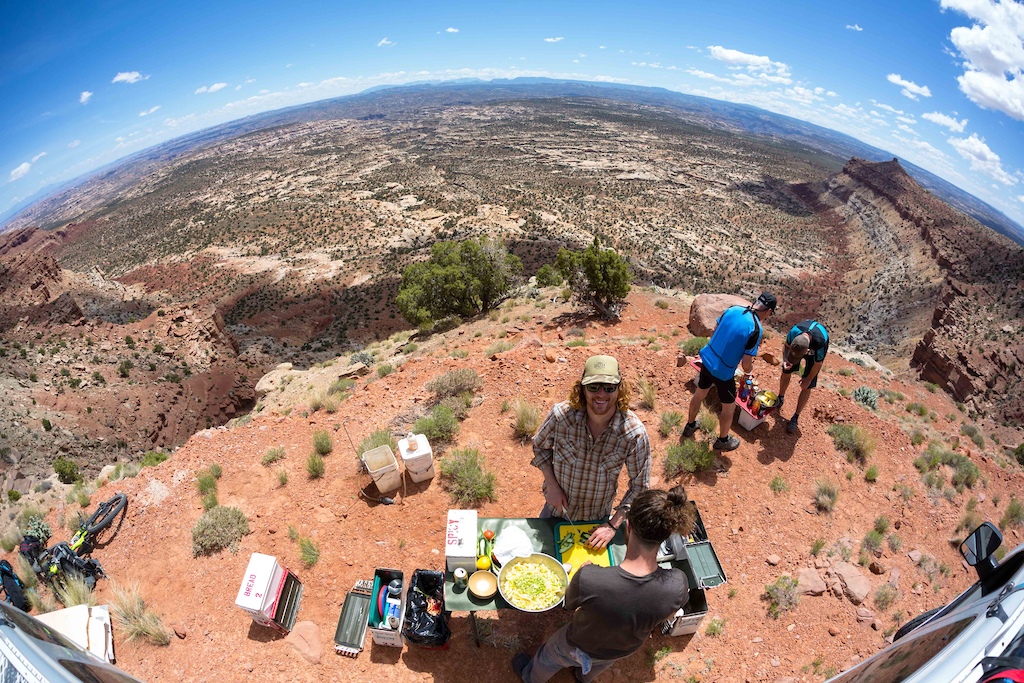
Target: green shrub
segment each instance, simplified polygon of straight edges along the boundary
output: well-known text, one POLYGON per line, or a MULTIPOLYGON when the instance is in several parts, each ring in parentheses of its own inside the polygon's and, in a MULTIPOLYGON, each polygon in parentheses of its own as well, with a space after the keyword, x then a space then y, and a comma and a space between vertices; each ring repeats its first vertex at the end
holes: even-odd
POLYGON ((365 350, 353 353, 349 360, 350 364, 362 364, 368 367, 372 367, 375 362, 375 358, 373 354, 365 350))
POLYGON ((517 399, 513 405, 514 423, 513 427, 515 436, 520 439, 524 443, 535 435, 542 421, 541 412, 539 408, 524 399, 517 399))
POLYGON ((702 405, 697 416, 697 423, 700 430, 705 434, 711 435, 717 433, 719 418, 702 405))
POLYGON ((54 464, 54 468, 59 480, 65 484, 72 484, 81 479, 77 464, 73 461, 62 457, 58 457, 54 464))
POLYGON ((677 411, 670 410, 662 413, 660 417, 659 428, 659 432, 663 437, 667 437, 671 434, 672 430, 679 426, 682 422, 684 418, 683 414, 677 411))
POLYGON ((785 481, 782 476, 778 474, 774 476, 769 485, 772 492, 777 495, 789 490, 789 486, 785 481))
POLYGON ((860 386, 854 390, 852 396, 856 402, 872 410, 877 410, 878 404, 878 392, 873 388, 865 386, 860 386))
POLYGON ((77 493, 76 500, 80 507, 85 508, 89 506, 91 502, 91 498, 90 494, 83 490, 82 490, 77 493))
POLYGON ((709 623, 704 634, 710 637, 715 637, 720 635, 723 633, 724 629, 725 620, 716 616, 709 623))
POLYGON ((867 533, 862 541, 861 547, 865 552, 874 553, 881 550, 884 539, 884 536, 876 530, 872 529, 867 533))
POLYGON ((495 500, 494 486, 495 482, 495 474, 485 470, 477 449, 468 448, 455 451, 440 461, 440 471, 443 484, 457 505, 474 506, 481 502, 495 500))
POLYGON ((644 408, 652 410, 656 407, 657 389, 656 385, 645 378, 639 378, 636 384, 641 400, 641 404, 644 408))
POLYGON ((223 474, 223 469, 218 463, 214 463, 209 466, 208 471, 214 478, 219 480, 223 474))
POLYGON ((848 458, 851 462, 855 459, 863 463, 873 454, 875 447, 875 440, 869 433, 858 425, 842 424, 834 424, 828 428, 827 433, 831 435, 837 449, 846 451, 848 458))
POLYGON ((21 497, 21 493, 18 491, 13 489, 9 489, 7 493, 8 500, 12 503, 15 503, 19 501, 21 497))
POLYGON ((168 459, 169 454, 161 451, 147 451, 140 462, 141 467, 149 467, 158 465, 168 459))
POLYGON ((414 423, 413 432, 424 434, 431 443, 448 443, 457 435, 459 428, 458 422, 450 409, 439 404, 433 408, 428 416, 419 419, 414 423))
POLYGON ((261 465, 267 466, 272 464, 283 458, 285 454, 285 450, 283 446, 270 449, 264 454, 261 460, 261 465))
POLYGON ((204 496, 212 492, 216 491, 217 481, 215 477, 210 473, 204 470, 197 475, 196 479, 198 491, 201 496, 204 496))
POLYGON ((629 291, 632 275, 628 261, 613 250, 601 247, 599 239, 595 236, 593 243, 583 251, 575 251, 564 248, 560 248, 555 261, 555 266, 568 284, 573 296, 577 303, 592 310, 602 317, 608 319, 617 317, 629 291))
POLYGON ((883 535, 890 529, 890 521, 885 514, 877 516, 874 522, 873 529, 881 535, 883 535))
POLYGON ((1024 466, 1024 442, 1023 444, 1018 445, 1014 451, 1014 456, 1020 466, 1024 466))
POLYGON ((131 360, 125 359, 119 364, 118 369, 118 373, 120 377, 125 378, 129 378, 130 370, 134 368, 134 364, 131 360))
POLYGON ((459 396, 450 396, 443 399, 439 404, 448 408, 453 414, 456 419, 460 421, 465 419, 468 415, 474 399, 473 393, 467 392, 459 396))
POLYGON ((1011 499, 1003 516, 1000 520, 999 525, 1000 529, 1005 529, 1009 527, 1020 527, 1024 522, 1024 503, 1012 496, 1011 499))
POLYGON ((376 431, 372 433, 362 440, 357 448, 357 454, 361 456, 365 452, 384 445, 389 446, 393 453, 398 451, 398 441, 394 437, 390 431, 385 429, 376 431))
POLYGON ((692 338, 679 342, 678 346, 686 356, 696 356, 703 347, 708 343, 709 339, 708 337, 692 337, 692 338))
POLYGON ((390 364, 383 364, 378 367, 377 373, 379 378, 382 378, 394 372, 394 366, 390 364))
POLYGON ((975 445, 980 448, 984 448, 985 441, 983 436, 977 427, 964 423, 961 427, 961 433, 969 437, 975 445))
POLYGON ((876 608, 882 611, 888 610, 894 603, 897 597, 897 589, 890 584, 886 583, 875 590, 874 600, 876 608))
POLYGON ((333 449, 333 441, 331 436, 326 430, 316 430, 313 435, 313 444, 315 452, 320 456, 324 456, 330 453, 333 449))
POLYGON ((506 352, 514 347, 513 343, 500 340, 492 344, 484 351, 484 355, 489 357, 498 354, 506 352))
POLYGON ((299 540, 300 556, 303 565, 307 568, 314 566, 320 558, 320 549, 318 545, 308 537, 304 537, 299 540))
POLYGON ((817 482, 814 498, 814 503, 818 512, 831 512, 834 508, 838 498, 838 488, 833 482, 823 479, 817 482))
POLYGON ((279 486, 284 487, 288 482, 288 477, 289 479, 288 471, 283 467, 278 469, 276 473, 278 478, 279 486))
POLYGON ((889 547, 892 552, 897 553, 901 551, 903 546, 903 542, 901 537, 897 534, 893 533, 888 536, 887 541, 889 547))
POLYGON ((765 585, 765 593, 761 598, 769 602, 768 616, 776 620, 785 612, 795 607, 800 600, 796 590, 798 585, 796 580, 789 576, 780 576, 773 584, 765 585))
POLYGON ((911 441, 912 445, 917 446, 921 445, 926 439, 925 435, 919 430, 915 430, 911 436, 911 441))
POLYGON ((204 510, 210 510, 218 505, 218 497, 216 491, 212 491, 202 496, 201 500, 202 504, 204 510))
POLYGON ((812 556, 818 557, 825 546, 825 541, 821 538, 817 538, 813 543, 810 551, 812 556))
POLYGON ((673 478, 685 472, 694 473, 704 471, 711 468, 715 461, 715 454, 706 441, 686 440, 681 443, 673 444, 669 447, 664 460, 665 476, 669 478, 673 478))
POLYGON ((536 283, 538 287, 549 287, 561 285, 563 279, 560 273, 550 264, 543 264, 538 270, 536 274, 536 283))
POLYGON ((52 423, 46 418, 41 418, 41 424, 43 428, 46 432, 52 431, 52 423))
POLYGON ((954 470, 952 482, 957 491, 962 491, 965 487, 972 488, 980 476, 980 470, 969 458, 953 451, 944 448, 940 441, 932 441, 924 453, 913 461, 914 466, 929 480, 925 483, 933 488, 939 487, 944 481, 942 475, 937 471, 940 465, 947 465, 954 470))
POLYGON ((878 475, 878 468, 874 465, 870 465, 865 469, 864 478, 866 482, 872 483, 877 481, 878 475))
POLYGON ((236 507, 218 506, 204 512, 192 529, 193 553, 195 557, 212 554, 226 548, 236 553, 238 544, 243 536, 250 533, 248 522, 243 512, 236 507))
POLYGON ((318 479, 323 477, 325 470, 325 465, 323 457, 315 451, 307 457, 306 467, 307 473, 310 479, 318 479))
POLYGON ((920 417, 922 417, 928 414, 928 409, 923 404, 912 402, 905 405, 906 411, 917 415, 920 417))

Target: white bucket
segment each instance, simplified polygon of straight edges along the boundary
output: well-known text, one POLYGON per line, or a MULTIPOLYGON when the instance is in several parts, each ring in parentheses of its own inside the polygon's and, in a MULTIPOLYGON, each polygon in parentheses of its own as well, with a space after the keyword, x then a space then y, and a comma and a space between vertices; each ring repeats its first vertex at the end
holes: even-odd
POLYGON ((385 444, 376 448, 366 451, 362 454, 361 459, 375 482, 379 491, 384 492, 396 489, 401 485, 401 474, 399 470, 397 461, 389 446, 385 444))
POLYGON ((419 434, 410 434, 407 438, 399 440, 398 445, 405 469, 409 475, 411 481, 419 483, 431 479, 435 474, 432 457, 432 450, 425 435, 419 434))

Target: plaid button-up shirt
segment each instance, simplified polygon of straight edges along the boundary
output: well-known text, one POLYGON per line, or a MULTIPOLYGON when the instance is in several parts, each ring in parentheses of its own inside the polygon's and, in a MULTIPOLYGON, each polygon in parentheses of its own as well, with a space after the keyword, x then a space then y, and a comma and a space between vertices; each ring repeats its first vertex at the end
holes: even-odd
POLYGON ((573 410, 567 402, 561 402, 552 408, 533 440, 534 457, 530 464, 539 468, 549 463, 552 467, 555 477, 568 499, 568 516, 574 521, 595 520, 610 516, 616 493, 619 474, 623 465, 627 468, 629 486, 619 506, 629 505, 637 495, 649 487, 651 461, 649 439, 643 423, 632 411, 623 412, 616 410, 610 422, 598 439, 593 439, 588 428, 585 410, 573 410))

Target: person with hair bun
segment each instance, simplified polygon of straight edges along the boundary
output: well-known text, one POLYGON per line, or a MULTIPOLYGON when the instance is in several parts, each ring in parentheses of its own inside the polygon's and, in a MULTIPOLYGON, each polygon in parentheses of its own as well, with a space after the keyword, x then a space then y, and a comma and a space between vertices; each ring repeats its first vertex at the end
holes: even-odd
POLYGON ((650 489, 636 496, 626 518, 627 544, 625 558, 618 566, 606 567, 586 563, 576 572, 565 593, 565 608, 572 612, 571 621, 553 634, 532 658, 524 653, 517 653, 511 662, 514 670, 525 683, 543 683, 564 668, 576 668, 576 680, 589 683, 617 660, 632 654, 642 647, 654 628, 689 602, 689 587, 685 573, 678 568, 662 569, 657 564, 658 547, 673 533, 690 534, 696 519, 696 509, 680 485, 669 490, 650 489))

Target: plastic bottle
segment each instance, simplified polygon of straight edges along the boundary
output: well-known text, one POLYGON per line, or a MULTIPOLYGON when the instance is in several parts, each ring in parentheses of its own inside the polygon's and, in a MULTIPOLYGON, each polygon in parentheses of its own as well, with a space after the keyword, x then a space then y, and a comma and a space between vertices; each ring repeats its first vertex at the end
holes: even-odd
POLYGON ((742 386, 740 392, 740 399, 743 401, 747 401, 749 397, 752 390, 752 379, 748 377, 745 382, 742 386))
POLYGON ((394 579, 388 584, 387 591, 387 596, 385 602, 385 619, 382 620, 382 628, 386 622, 388 628, 393 629, 397 629, 400 623, 401 609, 401 579, 394 579))

